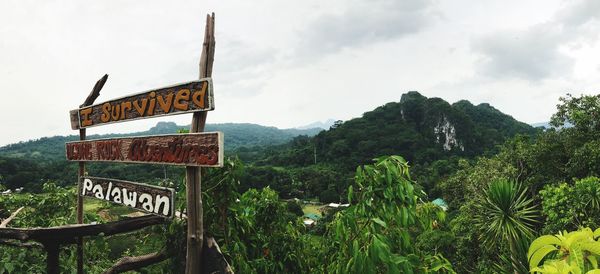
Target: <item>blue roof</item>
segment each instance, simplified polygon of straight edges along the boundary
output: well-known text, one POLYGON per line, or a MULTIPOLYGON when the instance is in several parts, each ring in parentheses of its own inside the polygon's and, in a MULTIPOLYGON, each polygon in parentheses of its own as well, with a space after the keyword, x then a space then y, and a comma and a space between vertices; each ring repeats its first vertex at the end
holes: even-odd
POLYGON ((313 220, 318 220, 322 218, 321 216, 314 213, 308 213, 303 216, 313 220))
POLYGON ((432 203, 436 205, 444 208, 448 208, 448 206, 444 200, 440 198, 438 198, 432 201, 432 203))

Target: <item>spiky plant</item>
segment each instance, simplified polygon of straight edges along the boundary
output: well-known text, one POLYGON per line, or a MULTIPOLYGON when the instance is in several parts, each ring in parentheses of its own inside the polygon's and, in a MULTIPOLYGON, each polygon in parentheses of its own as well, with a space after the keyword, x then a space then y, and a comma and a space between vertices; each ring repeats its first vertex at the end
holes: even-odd
POLYGON ((535 235, 534 228, 539 218, 539 212, 534 204, 532 199, 527 197, 527 189, 523 187, 518 183, 506 180, 498 180, 491 183, 488 188, 484 191, 482 202, 478 205, 479 213, 475 218, 476 223, 480 231, 480 238, 485 246, 491 248, 500 246, 504 243, 507 243, 511 253, 510 261, 514 272, 518 272, 521 269, 527 266, 527 260, 523 253, 519 247, 523 241, 529 242, 535 235))

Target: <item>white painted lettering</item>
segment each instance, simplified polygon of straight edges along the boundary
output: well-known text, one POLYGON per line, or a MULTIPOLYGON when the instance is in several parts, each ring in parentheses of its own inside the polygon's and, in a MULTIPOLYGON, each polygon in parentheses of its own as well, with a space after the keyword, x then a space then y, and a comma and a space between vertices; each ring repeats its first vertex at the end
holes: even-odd
POLYGON ((140 195, 139 202, 142 203, 142 208, 147 211, 149 212, 153 212, 152 196, 146 193, 140 195))
POLYGON ((154 213, 160 214, 159 213, 161 205, 162 206, 163 206, 162 210, 163 209, 161 214, 164 215, 169 215, 170 205, 170 201, 169 197, 166 196, 156 195, 155 199, 154 213))
POLYGON ((112 200, 116 203, 122 203, 121 192, 121 191, 118 187, 114 187, 111 192, 112 200))
POLYGON ((87 191, 91 191, 93 186, 93 182, 90 179, 86 178, 85 177, 83 184, 81 196, 85 196, 86 192, 87 191))
POLYGON ((101 185, 98 184, 93 187, 92 191, 94 194, 96 198, 100 199, 104 199, 103 189, 101 185))
POLYGON ((125 188, 122 189, 123 197, 123 204, 131 207, 136 208, 137 200, 137 194, 136 192, 132 192, 128 193, 128 190, 125 188))

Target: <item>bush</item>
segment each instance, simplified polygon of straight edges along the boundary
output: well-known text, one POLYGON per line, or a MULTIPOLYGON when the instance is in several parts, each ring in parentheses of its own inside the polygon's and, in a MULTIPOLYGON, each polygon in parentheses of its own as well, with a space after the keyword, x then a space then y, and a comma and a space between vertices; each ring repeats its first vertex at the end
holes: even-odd
POLYGON ((600 214, 597 213, 600 211, 600 179, 596 177, 588 177, 577 181, 572 185, 567 183, 563 183, 556 185, 547 185, 541 192, 543 212, 546 217, 546 221, 544 229, 544 233, 555 233, 564 229, 571 230, 575 230, 579 227, 598 227, 600 224, 600 214))
POLYGON ((323 203, 339 202, 340 198, 337 192, 333 190, 329 189, 328 189, 324 191, 319 195, 319 201, 323 203))
POLYGON ((303 216, 304 214, 304 213, 301 206, 298 202, 293 201, 289 201, 287 204, 287 210, 297 216, 303 216))

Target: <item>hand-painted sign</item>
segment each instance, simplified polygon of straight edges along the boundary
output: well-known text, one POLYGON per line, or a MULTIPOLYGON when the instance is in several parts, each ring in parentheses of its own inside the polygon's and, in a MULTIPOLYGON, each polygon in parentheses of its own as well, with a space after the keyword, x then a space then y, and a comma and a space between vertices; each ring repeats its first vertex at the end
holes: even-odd
POLYGON ((179 165, 213 167, 222 167, 223 163, 223 136, 221 132, 208 132, 204 133, 193 133, 169 135, 162 135, 142 137, 133 137, 105 139, 71 142, 66 143, 66 150, 67 160, 74 161, 99 161, 114 162, 137 163, 146 163, 179 165))
POLYGON ((70 111, 71 125, 72 129, 77 129, 130 120, 149 118, 159 116, 171 115, 202 111, 214 110, 214 103, 212 81, 209 77, 199 80, 153 90, 112 100, 107 102, 81 108, 77 110, 70 111))
POLYGON ((174 189, 118 180, 85 176, 81 178, 83 182, 79 191, 79 196, 86 196, 108 201, 162 216, 173 217, 174 213, 174 189))

